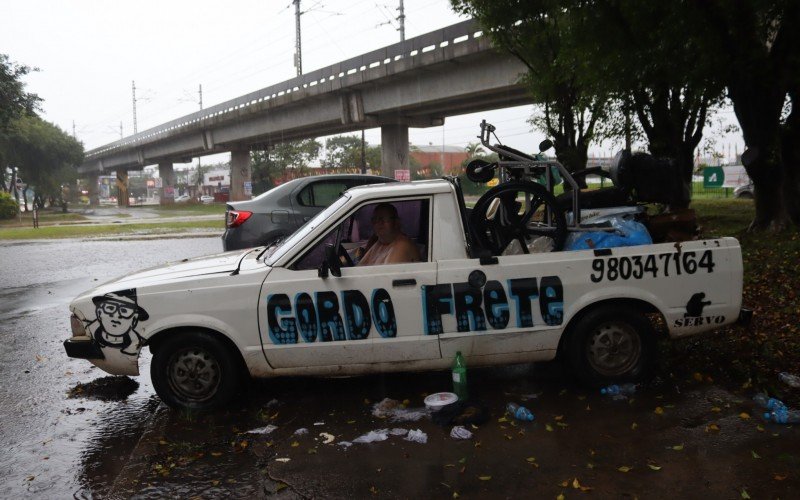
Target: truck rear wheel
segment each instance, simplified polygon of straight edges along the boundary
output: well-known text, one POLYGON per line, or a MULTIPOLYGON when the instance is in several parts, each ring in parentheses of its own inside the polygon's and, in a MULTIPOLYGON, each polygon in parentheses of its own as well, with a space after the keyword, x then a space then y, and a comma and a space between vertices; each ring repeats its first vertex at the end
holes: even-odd
POLYGON ((641 313, 626 307, 616 306, 594 308, 580 318, 571 330, 566 344, 568 361, 571 369, 580 380, 593 387, 624 381, 638 381, 646 377, 651 370, 655 355, 655 332, 648 318, 641 313))
POLYGON ((220 407, 229 402, 242 387, 242 370, 238 358, 225 343, 210 333, 201 331, 174 334, 169 336, 155 351, 151 365, 151 378, 157 394, 169 406, 177 409, 196 410, 209 410, 220 407))

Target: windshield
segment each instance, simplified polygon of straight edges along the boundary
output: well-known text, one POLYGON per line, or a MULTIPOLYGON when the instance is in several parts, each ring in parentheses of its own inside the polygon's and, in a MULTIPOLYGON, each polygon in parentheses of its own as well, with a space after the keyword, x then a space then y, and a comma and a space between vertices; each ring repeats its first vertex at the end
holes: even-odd
POLYGON ((271 253, 265 263, 271 267, 274 263, 282 257, 293 247, 317 227, 330 217, 351 198, 345 193, 325 209, 302 226, 288 238, 283 241, 274 252, 271 253))

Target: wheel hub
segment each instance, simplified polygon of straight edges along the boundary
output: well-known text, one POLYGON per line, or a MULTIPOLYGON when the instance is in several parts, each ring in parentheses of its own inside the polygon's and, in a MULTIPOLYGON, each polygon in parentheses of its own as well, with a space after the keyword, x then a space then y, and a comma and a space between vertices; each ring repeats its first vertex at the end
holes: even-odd
POLYGON ((209 353, 202 349, 185 349, 178 352, 171 358, 168 370, 169 382, 174 391, 182 397, 191 401, 202 401, 210 398, 215 394, 221 379, 221 371, 217 360, 209 353))
POLYGON ((642 348, 639 337, 635 330, 627 323, 615 322, 609 322, 598 326, 591 336, 587 348, 588 360, 594 370, 603 375, 611 377, 625 375, 638 363, 641 356, 642 348))

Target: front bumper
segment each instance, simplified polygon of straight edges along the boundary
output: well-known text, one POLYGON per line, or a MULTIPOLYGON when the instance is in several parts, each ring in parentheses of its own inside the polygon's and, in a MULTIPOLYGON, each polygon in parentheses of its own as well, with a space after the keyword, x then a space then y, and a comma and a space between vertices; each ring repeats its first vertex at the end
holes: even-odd
POLYGON ((64 345, 67 355, 72 358, 89 359, 106 359, 99 345, 92 339, 86 340, 71 338, 64 341, 64 345))

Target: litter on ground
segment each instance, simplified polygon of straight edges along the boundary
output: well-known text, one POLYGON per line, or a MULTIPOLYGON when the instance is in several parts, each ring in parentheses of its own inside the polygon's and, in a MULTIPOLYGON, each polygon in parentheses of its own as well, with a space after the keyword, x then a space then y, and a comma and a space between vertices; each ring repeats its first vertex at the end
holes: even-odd
POLYGON ((254 429, 247 431, 247 433, 254 434, 269 434, 278 428, 277 426, 271 424, 264 427, 254 429))

